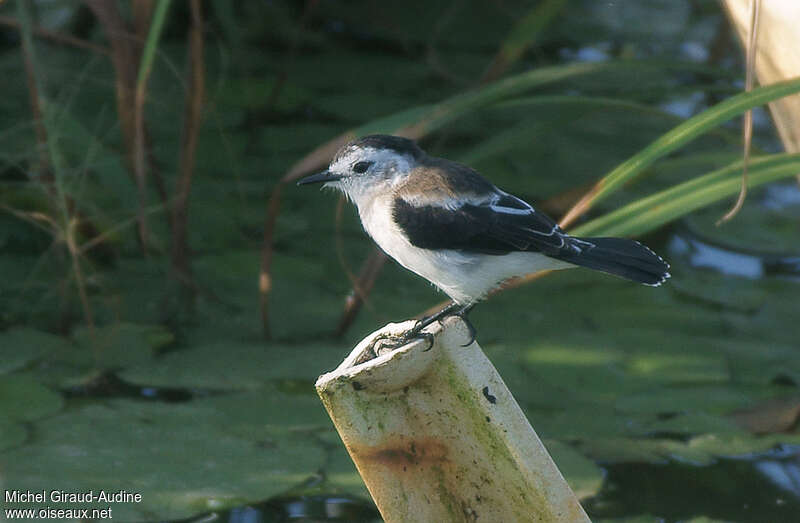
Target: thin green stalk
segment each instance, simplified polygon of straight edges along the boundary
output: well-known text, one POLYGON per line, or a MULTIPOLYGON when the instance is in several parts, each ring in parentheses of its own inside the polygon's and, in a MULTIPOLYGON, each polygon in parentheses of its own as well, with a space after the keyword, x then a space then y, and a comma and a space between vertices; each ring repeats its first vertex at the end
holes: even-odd
POLYGON ((541 33, 561 12, 567 4, 567 0, 543 0, 530 9, 526 15, 519 19, 506 38, 481 79, 483 85, 501 76, 518 61, 523 54, 536 40, 541 33))
POLYGON ((147 37, 140 60, 134 99, 134 112, 133 163, 139 199, 139 235, 143 252, 147 253, 149 241, 147 224, 143 212, 146 204, 147 154, 145 140, 144 108, 147 89, 147 84, 163 27, 171 0, 159 0, 153 13, 147 37))
POLYGON ((93 318, 80 262, 78 249, 75 239, 76 222, 70 215, 68 200, 64 186, 64 174, 66 169, 64 164, 62 155, 58 147, 58 138, 57 127, 52 110, 44 103, 43 88, 39 72, 39 66, 33 42, 33 28, 27 2, 17 1, 17 13, 21 25, 22 41, 27 57, 31 63, 41 114, 42 122, 46 129, 49 160, 53 170, 53 182, 62 223, 58 225, 59 231, 55 234, 60 234, 69 252, 76 283, 86 322, 92 333, 94 328, 93 318))
POLYGON ((137 80, 137 91, 144 88, 150 73, 157 49, 158 49, 158 44, 166 18, 167 12, 172 0, 159 0, 155 8, 152 18, 150 29, 143 49, 138 71, 137 80))
MULTIPOLYGON (((655 107, 637 102, 605 97, 561 95, 541 95, 514 99, 497 103, 491 108, 501 110, 512 110, 516 114, 527 109, 548 105, 569 106, 584 106, 599 110, 614 109, 635 111, 660 117, 672 122, 683 120, 679 117, 655 107)), ((467 154, 459 159, 464 163, 471 164, 483 158, 499 154, 528 144, 530 135, 534 131, 546 131, 550 124, 547 119, 531 121, 522 117, 520 123, 492 136, 471 149, 467 154)), ((710 131, 730 144, 738 143, 738 137, 723 129, 715 129, 710 131)))
POLYGON ((657 160, 672 152, 711 129, 752 108, 800 91, 800 77, 762 87, 734 96, 687 120, 662 136, 621 164, 600 180, 591 191, 584 196, 567 214, 560 223, 566 228, 598 202, 606 198, 626 183, 638 177, 648 167, 657 160))
MULTIPOLYGON (((571 230, 570 234, 583 235, 602 235, 617 236, 640 235, 653 230, 664 224, 686 215, 700 208, 722 200, 736 193, 739 189, 744 162, 740 160, 722 168, 638 200, 571 230)), ((793 154, 775 154, 751 159, 749 165, 748 187, 754 187, 785 178, 791 177, 800 171, 800 153, 793 154)))

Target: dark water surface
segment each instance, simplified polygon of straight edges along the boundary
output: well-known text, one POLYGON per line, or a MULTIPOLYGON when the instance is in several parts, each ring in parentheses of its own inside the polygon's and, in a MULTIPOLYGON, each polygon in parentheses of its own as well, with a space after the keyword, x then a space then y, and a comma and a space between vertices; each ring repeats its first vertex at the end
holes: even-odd
POLYGON ((685 463, 673 462, 661 464, 629 463, 604 466, 608 474, 603 487, 597 495, 584 502, 584 506, 591 518, 615 518, 644 514, 649 514, 663 521, 679 521, 701 516, 728 521, 760 523, 769 522, 797 522, 800 518, 800 446, 787 446, 765 454, 732 458, 720 458, 716 463, 700 467, 685 463))
MULTIPOLYGON (((676 522, 700 516, 740 523, 796 522, 800 516, 800 446, 785 446, 763 454, 719 459, 711 465, 700 466, 674 461, 660 464, 632 463, 605 465, 606 478, 600 493, 582 502, 592 520, 650 515, 657 521, 676 522)), ((346 496, 317 494, 312 496, 276 497, 260 503, 202 515, 178 523, 273 523, 289 521, 339 521, 362 522, 382 521, 372 501, 346 496)))

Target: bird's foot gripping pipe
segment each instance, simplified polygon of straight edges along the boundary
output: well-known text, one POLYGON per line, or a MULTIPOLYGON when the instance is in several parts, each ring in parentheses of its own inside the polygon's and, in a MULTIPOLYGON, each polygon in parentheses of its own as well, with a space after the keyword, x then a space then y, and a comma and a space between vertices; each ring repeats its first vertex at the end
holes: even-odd
POLYGON ((428 342, 428 346, 425 351, 430 350, 433 346, 434 342, 433 335, 428 332, 423 332, 424 329, 435 322, 441 322, 446 318, 450 316, 457 316, 463 320, 469 332, 469 341, 463 345, 465 347, 470 345, 475 341, 476 335, 476 330, 466 316, 475 304, 470 304, 465 306, 452 302, 434 314, 417 321, 415 325, 409 330, 399 336, 387 334, 377 337, 374 341, 372 347, 372 353, 376 355, 386 350, 394 350, 403 346, 416 339, 424 339, 428 342))

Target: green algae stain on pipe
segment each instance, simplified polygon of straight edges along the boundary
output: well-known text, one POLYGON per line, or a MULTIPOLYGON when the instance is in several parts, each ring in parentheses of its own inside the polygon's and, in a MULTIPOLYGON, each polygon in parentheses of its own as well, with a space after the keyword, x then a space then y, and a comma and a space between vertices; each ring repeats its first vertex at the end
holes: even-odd
POLYGON ((588 518, 500 377, 476 343, 465 348, 461 346, 468 334, 460 320, 451 319, 430 329, 435 338, 434 346, 427 351, 427 342, 415 342, 367 361, 362 355, 379 333, 400 331, 409 324, 391 325, 362 341, 335 371, 320 377, 316 385, 321 399, 385 521, 507 521, 582 522, 588 518))

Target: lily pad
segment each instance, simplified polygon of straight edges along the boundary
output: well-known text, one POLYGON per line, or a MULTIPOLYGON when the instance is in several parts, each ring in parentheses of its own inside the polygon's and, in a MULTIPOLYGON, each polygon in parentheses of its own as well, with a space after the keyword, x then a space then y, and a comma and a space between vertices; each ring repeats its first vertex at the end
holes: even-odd
MULTIPOLYGON (((125 503, 114 506, 114 517, 124 520, 151 520, 156 513, 159 519, 176 519, 207 511, 264 499, 284 491, 313 474, 323 464, 323 450, 300 433, 286 431, 283 435, 264 429, 254 430, 260 418, 250 419, 253 430, 244 435, 240 427, 229 425, 233 416, 245 422, 247 412, 255 406, 255 398, 230 397, 218 403, 200 401, 184 404, 168 404, 115 400, 100 404, 91 404, 35 424, 36 440, 25 446, 0 454, 0 463, 7 478, 13 479, 13 489, 49 490, 55 485, 70 485, 72 490, 136 491, 142 494, 142 503, 125 503)), ((283 405, 281 411, 272 410, 273 421, 280 419, 280 413, 291 413, 291 407, 283 405)))
POLYGON ((102 367, 120 367, 149 360, 161 349, 174 342, 174 337, 168 329, 158 325, 147 325, 124 322, 119 322, 91 330, 87 327, 81 327, 74 332, 73 336, 83 360, 94 360, 102 367))
POLYGON ((704 465, 713 462, 713 456, 707 449, 691 447, 683 442, 669 439, 621 438, 610 438, 606 439, 588 440, 579 443, 579 449, 596 460, 605 463, 663 463, 669 460, 675 460, 698 465, 704 465))
POLYGON ((24 442, 27 437, 28 432, 23 425, 7 421, 3 425, 2 430, 0 430, 0 451, 16 446, 24 442))
POLYGON ((732 413, 729 417, 731 421, 755 434, 763 434, 787 432, 800 425, 800 397, 795 395, 787 397, 771 399, 760 403, 748 409, 732 413))
POLYGON ((622 397, 616 403, 616 408, 620 411, 635 414, 671 414, 689 411, 726 412, 752 404, 752 398, 742 390, 729 386, 698 386, 682 388, 672 387, 656 388, 636 394, 622 397))
POLYGON ((731 355, 729 366, 733 377, 737 383, 753 385, 765 385, 783 383, 795 387, 800 386, 800 353, 796 346, 786 345, 778 342, 767 344, 761 344, 755 349, 753 343, 742 343, 741 340, 726 342, 726 350, 731 355))
POLYGON ((700 383, 727 382, 729 376, 726 359, 723 354, 715 353, 711 345, 705 352, 692 351, 685 354, 666 354, 658 353, 642 354, 631 357, 627 362, 626 369, 629 373, 639 376, 653 383, 663 383, 682 384, 695 382, 700 383))
POLYGON ((24 367, 52 352, 62 350, 70 345, 67 341, 59 337, 33 329, 25 327, 19 327, 0 333, 0 374, 14 371, 24 367))
POLYGON ((331 426, 330 420, 321 403, 316 396, 288 395, 280 392, 276 387, 268 386, 258 389, 239 393, 214 395, 197 403, 214 411, 225 432, 244 437, 250 437, 254 434, 278 438, 289 437, 302 437, 303 434, 329 430, 331 426))
POLYGON ((800 444, 800 434, 775 434, 758 436, 742 433, 715 434, 710 433, 697 436, 689 441, 688 446, 696 450, 712 453, 718 456, 738 456, 766 451, 783 444, 800 444))
POLYGON ((604 479, 604 471, 596 465, 594 461, 586 457, 569 445, 556 440, 545 440, 544 443, 551 456, 576 496, 581 499, 594 495, 600 490, 604 479))
POLYGON ((121 373, 121 377, 131 382, 156 386, 171 386, 239 390, 258 388, 276 378, 306 379, 309 386, 322 373, 336 365, 341 356, 327 344, 307 344, 302 347, 256 343, 219 342, 168 353, 155 360, 131 367, 121 373))
POLYGON ((547 343, 537 344, 525 352, 524 359, 525 367, 530 376, 560 388, 573 397, 580 398, 585 403, 600 403, 614 400, 621 392, 639 390, 640 385, 636 379, 628 376, 623 369, 623 356, 618 350, 587 346, 565 340, 560 343, 547 343))
POLYGON ((796 192, 796 188, 785 184, 777 184, 772 188, 768 187, 756 191, 748 196, 748 204, 741 209, 735 219, 717 227, 716 222, 727 209, 728 204, 715 205, 694 213, 685 221, 691 232, 717 245, 746 253, 796 255, 800 253, 797 247, 797 219, 800 214, 800 204, 796 201, 789 205, 778 207, 770 204, 769 194, 779 190, 796 192))
POLYGON ((662 434, 679 435, 684 437, 708 433, 731 433, 742 432, 741 428, 733 421, 727 418, 703 412, 691 412, 662 418, 658 418, 642 423, 639 435, 646 436, 656 436, 662 434))
MULTIPOLYGON (((711 271, 696 271, 691 278, 678 278, 670 282, 670 286, 683 297, 687 298, 699 304, 710 305, 731 310, 736 310, 748 313, 756 311, 770 298, 769 294, 763 286, 748 279, 719 274, 711 271)), ((682 240, 676 240, 679 246, 682 240)))
POLYGON ((570 441, 583 438, 590 434, 594 437, 598 438, 620 436, 640 432, 642 428, 642 421, 638 419, 617 415, 611 405, 582 406, 574 405, 570 408, 552 412, 529 411, 528 415, 532 424, 544 437, 570 441))
POLYGON ((0 419, 7 421, 32 421, 52 414, 62 409, 63 401, 61 396, 43 385, 29 375, 19 375, 13 374, 4 377, 0 382, 0 419))
POLYGON ((321 470, 324 477, 324 483, 319 487, 326 492, 345 493, 367 499, 372 499, 364 483, 337 432, 333 429, 316 432, 313 438, 320 442, 326 453, 326 461, 321 470))

